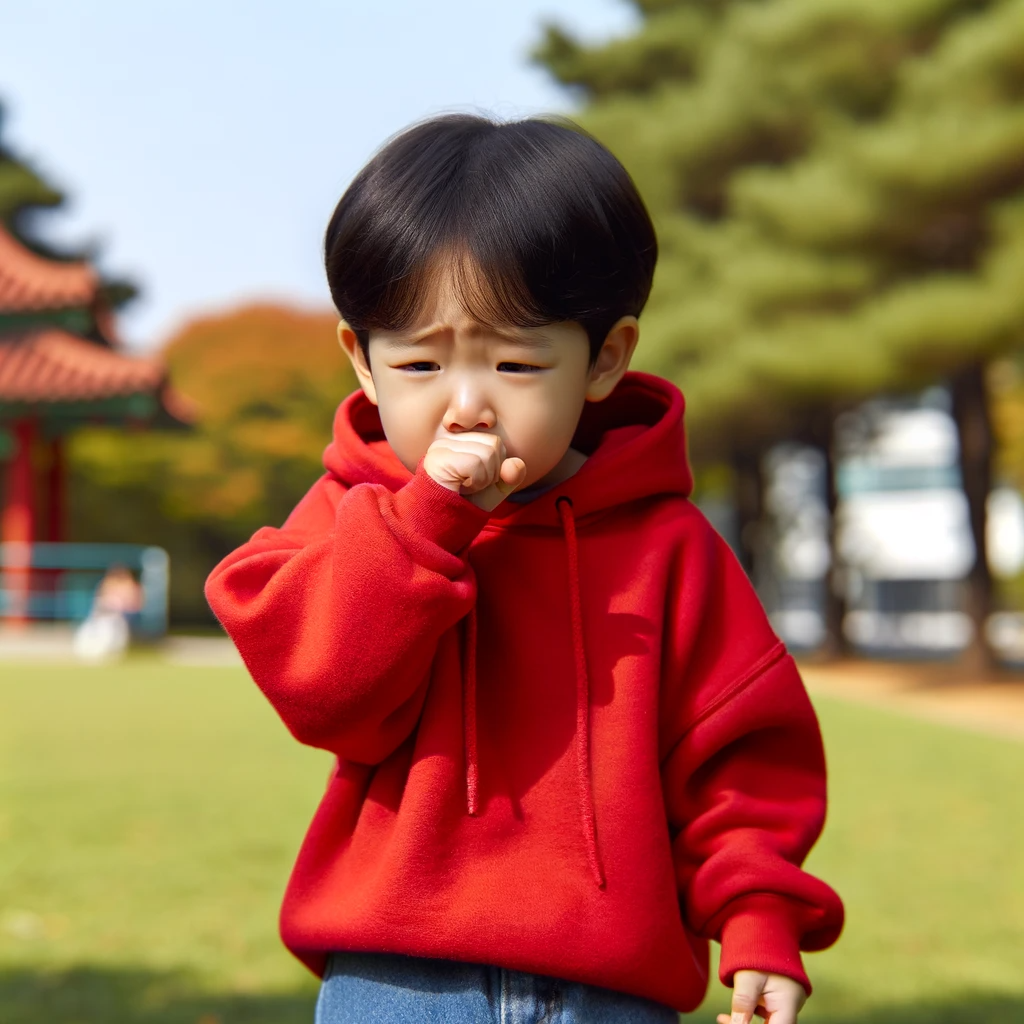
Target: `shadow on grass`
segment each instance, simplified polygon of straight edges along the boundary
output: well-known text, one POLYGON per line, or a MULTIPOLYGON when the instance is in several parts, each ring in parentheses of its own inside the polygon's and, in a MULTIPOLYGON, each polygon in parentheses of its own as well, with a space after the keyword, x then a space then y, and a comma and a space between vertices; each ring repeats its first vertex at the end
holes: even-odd
MULTIPOLYGON (((812 1024, 1024 1024, 1024 996, 1009 996, 986 993, 952 995, 946 999, 908 1004, 888 1004, 867 1009, 843 1011, 823 1007, 813 1008, 811 1002, 800 1016, 801 1023, 812 1024)), ((681 1024, 714 1024, 717 1011, 709 1011, 680 1016, 681 1024)), ((754 1024, 763 1024, 762 1019, 757 1017, 754 1024)))
MULTIPOLYGON (((312 1024, 316 991, 248 995, 205 991, 195 977, 183 972, 161 972, 141 969, 82 967, 63 971, 44 971, 29 968, 0 970, 0 1020, 5 1024, 312 1024)), ((808 1024, 1024 1024, 1024 996, 1004 996, 980 993, 931 1002, 890 1005, 855 1011, 833 1011, 820 1004, 816 1009, 810 1005, 800 1019, 808 1024)), ((710 1009, 680 1017, 681 1024, 713 1024, 716 1011, 710 1009)))
POLYGON ((242 994, 206 991, 193 974, 126 968, 105 968, 89 966, 60 971, 29 969, 0 969, 0 1020, 5 1024, 312 1024, 316 991, 263 994, 242 994))

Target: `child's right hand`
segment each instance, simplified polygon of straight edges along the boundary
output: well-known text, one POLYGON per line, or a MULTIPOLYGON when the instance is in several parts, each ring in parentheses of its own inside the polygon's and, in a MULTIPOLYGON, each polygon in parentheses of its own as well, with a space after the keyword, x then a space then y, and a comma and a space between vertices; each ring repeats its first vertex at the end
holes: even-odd
POLYGON ((455 436, 449 436, 436 440, 430 445, 424 458, 424 470, 437 482, 449 489, 457 492, 485 511, 491 511, 524 482, 526 475, 525 462, 517 457, 507 458, 504 444, 498 435, 481 432, 466 432, 455 436))

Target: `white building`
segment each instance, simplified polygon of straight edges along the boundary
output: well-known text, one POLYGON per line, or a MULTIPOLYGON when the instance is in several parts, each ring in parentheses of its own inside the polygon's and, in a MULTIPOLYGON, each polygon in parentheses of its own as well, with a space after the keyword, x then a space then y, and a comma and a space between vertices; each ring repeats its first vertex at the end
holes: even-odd
MULTIPOLYGON (((912 402, 872 401, 837 422, 838 472, 837 548, 844 568, 841 579, 849 610, 843 626, 849 640, 857 647, 875 653, 956 653, 971 639, 972 623, 962 610, 963 580, 976 559, 967 501, 961 486, 957 432, 945 391, 933 388, 912 402)), ((778 577, 765 597, 777 630, 794 647, 812 648, 825 635, 822 609, 828 560, 824 459, 815 451, 785 446, 773 452, 767 464, 769 483, 766 503, 777 524, 774 570, 778 577)), ((1024 565, 1024 503, 1016 491, 1000 487, 989 496, 988 542, 990 566, 996 575, 1015 575, 1024 565)), ((1005 617, 993 623, 996 646, 1011 646, 1015 629, 1005 617)))

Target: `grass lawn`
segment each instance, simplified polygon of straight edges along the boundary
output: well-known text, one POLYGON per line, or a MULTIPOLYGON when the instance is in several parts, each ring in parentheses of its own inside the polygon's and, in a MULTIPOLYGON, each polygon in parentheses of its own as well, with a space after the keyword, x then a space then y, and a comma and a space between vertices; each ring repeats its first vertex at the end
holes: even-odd
MULTIPOLYGON (((114 669, 0 663, 0 1023, 13 1024, 311 1024, 317 983, 281 947, 275 931, 279 899, 291 861, 327 776, 329 758, 295 744, 241 669, 176 668, 142 656, 114 669)), ((846 899, 849 923, 838 946, 806 958, 816 991, 800 1020, 857 1024, 1024 1024, 1024 744, 977 736, 861 707, 818 700, 830 764, 832 801, 826 832, 808 863, 846 899)), ((728 994, 715 984, 702 1011, 682 1019, 709 1023, 728 1006, 728 994)))

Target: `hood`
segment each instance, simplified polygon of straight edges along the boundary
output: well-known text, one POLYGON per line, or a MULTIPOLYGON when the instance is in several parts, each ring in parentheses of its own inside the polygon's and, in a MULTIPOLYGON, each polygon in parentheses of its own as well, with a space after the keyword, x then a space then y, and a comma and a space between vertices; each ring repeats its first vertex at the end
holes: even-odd
MULTIPOLYGON (((588 460, 573 476, 533 501, 520 505, 506 501, 491 513, 491 520, 506 525, 560 525, 554 502, 561 496, 570 496, 576 520, 632 501, 665 494, 690 495, 693 483, 683 419, 685 398, 675 385, 659 377, 630 370, 606 400, 586 403, 571 446, 587 454, 588 460)), ((412 474, 398 459, 385 438, 377 409, 359 389, 341 403, 334 419, 333 440, 324 453, 324 466, 348 488, 360 482, 380 483, 395 491, 411 480, 412 474)))
MULTIPOLYGON (((576 519, 658 494, 689 496, 694 484, 686 449, 686 433, 683 421, 684 402, 682 393, 671 381, 630 370, 604 401, 588 401, 571 445, 589 457, 579 471, 537 499, 520 506, 506 501, 489 516, 498 523, 559 526, 553 503, 562 495, 570 497, 576 519)), ((399 462, 385 438, 377 408, 361 390, 352 392, 340 405, 334 421, 334 438, 324 454, 324 466, 348 488, 358 483, 381 483, 393 491, 409 482, 413 474, 399 462)))
MULTIPOLYGON (((574 475, 526 504, 504 502, 490 514, 490 523, 509 528, 526 525, 561 530, 565 540, 569 613, 575 669, 577 722, 574 740, 577 784, 575 799, 592 878, 600 890, 606 885, 597 839, 597 826, 590 774, 589 735, 590 700, 584 624, 579 588, 577 523, 630 502, 661 495, 689 496, 693 483, 683 422, 684 400, 680 390, 664 379, 635 371, 627 372, 607 400, 586 404, 571 445, 589 457, 574 475)), ((379 483, 397 491, 413 476, 398 460, 385 438, 377 410, 360 389, 343 401, 335 418, 333 440, 324 453, 324 466, 348 487, 361 482, 379 483)), ((477 753, 476 680, 477 617, 474 606, 464 619, 462 673, 467 812, 474 817, 478 812, 479 769, 477 753)))

